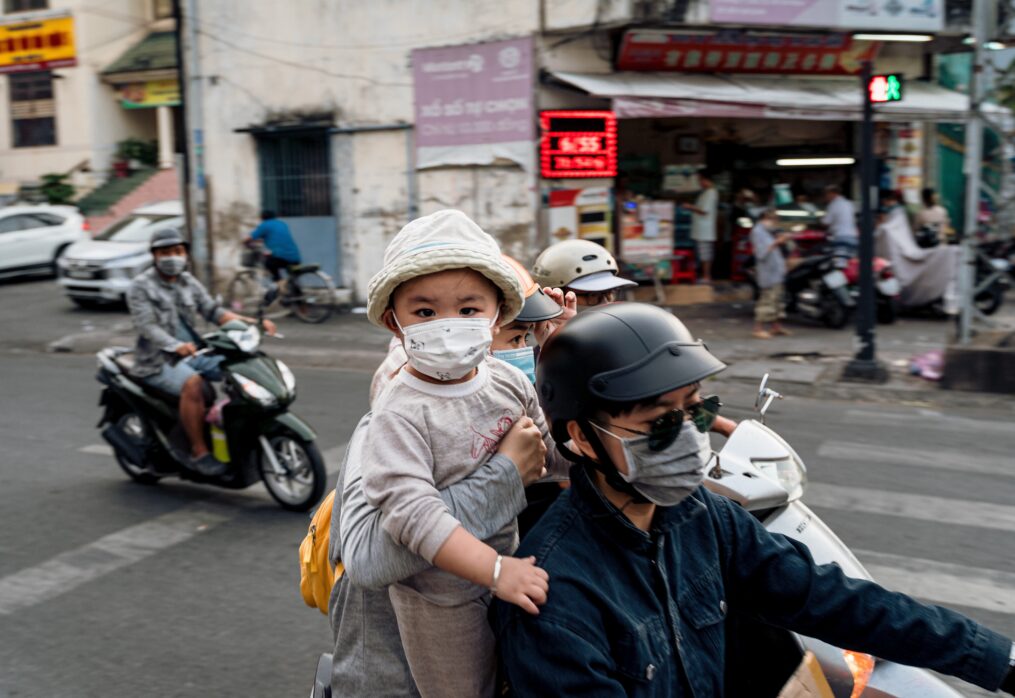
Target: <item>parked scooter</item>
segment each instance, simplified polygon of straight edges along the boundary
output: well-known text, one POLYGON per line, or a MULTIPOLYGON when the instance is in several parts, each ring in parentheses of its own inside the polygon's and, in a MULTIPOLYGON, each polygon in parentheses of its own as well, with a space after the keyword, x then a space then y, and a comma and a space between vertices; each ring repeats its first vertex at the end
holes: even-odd
POLYGON ((849 289, 847 277, 841 268, 841 258, 829 253, 821 253, 804 258, 787 272, 784 284, 786 296, 787 312, 798 313, 804 317, 821 322, 827 327, 835 329, 842 328, 848 323, 856 304, 849 289))
POLYGON ((261 334, 258 328, 235 320, 204 336, 199 354, 212 353, 223 356, 221 389, 222 397, 216 400, 212 387, 205 392, 209 407, 205 435, 216 459, 231 465, 224 474, 210 478, 188 468, 189 443, 178 418, 178 398, 129 375, 135 359, 131 349, 115 346, 99 351, 97 380, 104 386, 99 404, 105 408, 98 426, 107 425, 101 435, 112 447, 118 464, 136 483, 153 484, 168 476, 239 490, 262 480, 271 496, 284 508, 295 511, 309 511, 321 498, 326 485, 326 472, 323 459, 315 443, 316 435, 311 427, 287 409, 296 397, 296 380, 290 369, 282 362, 270 358, 259 349, 261 334))
MULTIPOLYGON (((876 256, 873 261, 873 270, 877 319, 879 323, 886 324, 894 323, 900 309, 900 302, 901 286, 895 276, 891 263, 886 259, 876 256)), ((859 259, 855 257, 849 260, 843 271, 849 283, 851 294, 855 302, 859 303, 859 282, 860 270, 859 259)))
MULTIPOLYGON (((873 579, 844 543, 801 501, 807 487, 807 469, 802 459, 789 444, 765 424, 765 418, 773 402, 784 397, 769 387, 769 374, 764 375, 754 404, 760 420, 742 420, 719 453, 714 454, 706 469, 705 487, 729 498, 751 512, 771 532, 782 534, 806 544, 817 564, 836 563, 849 577, 873 579)), ((725 679, 727 695, 777 696, 806 650, 815 654, 836 698, 849 698, 860 695, 884 698, 959 698, 959 694, 927 670, 892 663, 747 619, 727 616, 727 656, 736 657, 735 666, 729 666, 725 679)), ((332 654, 320 655, 310 698, 331 698, 332 654)))

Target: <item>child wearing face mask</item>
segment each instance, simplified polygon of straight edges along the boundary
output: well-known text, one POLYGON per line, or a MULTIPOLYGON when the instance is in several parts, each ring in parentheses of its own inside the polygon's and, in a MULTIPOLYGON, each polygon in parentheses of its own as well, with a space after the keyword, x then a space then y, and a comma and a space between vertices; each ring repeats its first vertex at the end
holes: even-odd
MULTIPOLYGON (((368 317, 374 323, 389 328, 401 342, 408 361, 375 399, 361 454, 364 492, 368 501, 382 511, 382 526, 392 538, 434 566, 389 588, 408 664, 421 695, 493 696, 496 668, 493 636, 486 619, 491 595, 536 614, 548 591, 548 578, 531 557, 523 559, 509 557, 517 545, 517 525, 512 523, 484 542, 473 537, 450 515, 437 491, 473 473, 495 452, 502 436, 519 420, 531 419, 543 434, 548 453, 556 452, 528 375, 489 355, 491 344, 500 327, 510 326, 523 306, 523 292, 516 275, 500 254, 496 242, 461 212, 447 210, 411 222, 389 243, 381 271, 371 280, 368 290, 368 317)), ((551 454, 551 465, 563 471, 568 464, 551 454)))

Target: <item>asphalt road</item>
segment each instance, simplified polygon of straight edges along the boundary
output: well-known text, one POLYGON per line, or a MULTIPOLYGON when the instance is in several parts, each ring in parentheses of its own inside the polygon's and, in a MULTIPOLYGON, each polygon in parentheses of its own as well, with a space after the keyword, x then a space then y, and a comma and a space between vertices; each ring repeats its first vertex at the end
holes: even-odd
MULTIPOLYGON (((330 632, 325 616, 304 606, 298 594, 297 546, 306 529, 307 517, 279 510, 260 485, 238 493, 167 481, 151 488, 130 483, 106 453, 94 424, 99 416, 93 357, 42 353, 37 350, 76 323, 107 319, 109 314, 71 312, 44 282, 0 289, 0 696, 261 696, 306 695, 318 653, 330 647, 330 632)), ((1015 635, 1015 442, 1010 413, 952 408, 938 412, 913 407, 798 399, 790 395, 775 406, 767 422, 797 448, 811 470, 805 499, 884 584, 933 602, 949 605, 1009 635, 1015 635)), ((287 358, 294 367, 301 393, 293 409, 318 429, 321 449, 333 466, 358 417, 365 411, 369 371, 312 368, 287 358)), ((743 417, 752 398, 740 383, 716 385, 732 416, 743 417)), ((987 695, 969 687, 967 695, 987 695)))

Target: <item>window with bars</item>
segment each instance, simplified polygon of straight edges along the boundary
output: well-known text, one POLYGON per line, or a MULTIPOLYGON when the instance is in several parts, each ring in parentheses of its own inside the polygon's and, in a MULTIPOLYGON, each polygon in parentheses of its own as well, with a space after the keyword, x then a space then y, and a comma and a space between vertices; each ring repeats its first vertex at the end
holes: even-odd
POLYGON ((48 0, 3 0, 3 8, 5 13, 11 13, 37 10, 48 9, 48 0))
POLYGON ((52 74, 47 71, 26 73, 16 73, 8 75, 10 103, 10 113, 12 124, 12 147, 36 147, 56 144, 55 106, 52 74))
POLYGON ((257 142, 262 209, 273 211, 280 217, 332 216, 332 194, 329 137, 325 129, 286 133, 256 133, 257 142))

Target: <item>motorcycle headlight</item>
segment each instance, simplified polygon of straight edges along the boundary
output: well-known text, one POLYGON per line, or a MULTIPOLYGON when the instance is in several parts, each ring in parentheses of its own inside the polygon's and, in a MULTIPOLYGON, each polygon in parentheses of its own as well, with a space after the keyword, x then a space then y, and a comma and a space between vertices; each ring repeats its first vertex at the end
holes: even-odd
POLYGON ((294 375, 287 365, 281 361, 276 360, 276 364, 282 377, 287 390, 291 393, 295 391, 296 384, 296 380, 294 375))
POLYGON ((265 388, 254 381, 239 374, 233 374, 237 382, 247 395, 264 406, 273 406, 276 402, 275 396, 265 388))
POLYGON ((231 330, 226 333, 228 337, 241 351, 250 353, 256 350, 260 343, 261 338, 260 333, 255 326, 249 326, 243 330, 231 330))
POLYGON ((752 459, 752 463, 767 477, 785 489, 791 501, 797 499, 803 495, 803 491, 807 481, 806 468, 801 460, 795 454, 791 453, 784 458, 776 459, 752 459))

